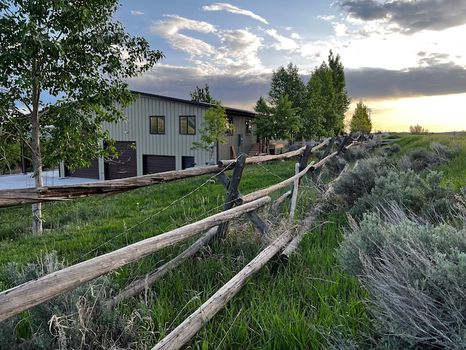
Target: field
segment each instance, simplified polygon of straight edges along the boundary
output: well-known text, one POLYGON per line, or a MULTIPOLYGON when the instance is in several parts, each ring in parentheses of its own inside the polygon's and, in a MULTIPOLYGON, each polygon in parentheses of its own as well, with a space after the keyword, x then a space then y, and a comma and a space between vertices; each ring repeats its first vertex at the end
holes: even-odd
MULTIPOLYGON (((372 333, 371 319, 363 303, 366 294, 355 278, 349 276, 338 266, 334 253, 340 242, 347 223, 344 213, 330 213, 323 218, 302 243, 299 252, 286 264, 276 260, 269 264, 210 322, 198 334, 191 342, 192 348, 261 349, 306 349, 328 348, 328 339, 337 339, 342 336, 359 341, 362 335, 372 333)), ((225 191, 211 176, 197 178, 145 188, 114 196, 77 200, 66 203, 46 204, 44 209, 46 234, 41 237, 32 237, 27 233, 30 225, 30 207, 0 210, 0 266, 13 261, 21 265, 39 260, 45 253, 54 251, 69 265, 161 233, 220 211, 223 205, 225 191)), ((144 323, 148 326, 140 331, 140 348, 153 345, 184 319, 237 272, 262 249, 263 243, 247 221, 237 219, 224 242, 215 242, 206 250, 157 283, 147 297, 147 307, 143 297, 126 302, 118 308, 117 313, 129 318, 134 310, 149 317, 144 323)), ((427 147, 433 141, 457 146, 460 150, 450 163, 439 168, 445 173, 445 186, 463 187, 466 176, 466 135, 403 135, 396 141, 401 147, 400 156, 417 147, 427 147)), ((242 194, 268 186, 292 175, 294 161, 287 161, 246 167, 240 187, 242 194)), ((189 243, 165 250, 110 275, 119 288, 174 256, 189 243)), ((314 191, 309 187, 303 191, 298 205, 299 215, 303 216, 312 204, 314 191)), ((10 287, 7 274, 0 269, 0 291, 10 287)), ((19 330, 18 338, 28 337, 19 330)))

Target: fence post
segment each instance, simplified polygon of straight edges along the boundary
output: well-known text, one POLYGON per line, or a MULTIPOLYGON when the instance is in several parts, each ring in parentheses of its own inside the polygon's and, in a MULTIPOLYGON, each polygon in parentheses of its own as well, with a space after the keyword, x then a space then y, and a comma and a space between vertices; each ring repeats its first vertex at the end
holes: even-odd
MULTIPOLYGON (((237 159, 233 172, 231 181, 229 181, 227 194, 224 205, 224 210, 231 209, 234 205, 239 193, 238 189, 239 185, 241 179, 245 164, 246 154, 241 154, 237 159)), ((228 222, 219 225, 217 232, 217 238, 223 238, 228 228, 228 222)))
MULTIPOLYGON (((266 224, 259 216, 256 212, 251 212, 246 214, 251 221, 261 232, 264 235, 268 233, 268 228, 266 224)), ((217 177, 220 183, 222 183, 228 190, 229 188, 231 183, 227 176, 222 172, 217 177)), ((236 198, 233 198, 230 202, 231 205, 242 205, 241 194, 237 189, 236 195, 236 198)))
MULTIPOLYGON (((297 203, 298 190, 299 184, 299 178, 298 178, 294 180, 294 185, 293 189, 292 194, 290 209, 289 221, 292 223, 294 219, 295 212, 297 203)), ((300 163, 296 163, 295 166, 295 175, 297 175, 300 171, 300 163)))

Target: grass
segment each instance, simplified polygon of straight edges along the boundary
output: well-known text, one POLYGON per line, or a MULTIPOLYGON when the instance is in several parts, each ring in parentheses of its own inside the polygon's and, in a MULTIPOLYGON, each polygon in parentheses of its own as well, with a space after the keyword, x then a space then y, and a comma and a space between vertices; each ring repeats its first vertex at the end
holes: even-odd
MULTIPOLYGON (((264 267, 220 313, 202 329, 191 342, 190 347, 198 349, 265 349, 328 349, 328 338, 343 336, 358 341, 371 331, 371 319, 363 304, 366 295, 356 280, 344 273, 335 260, 334 251, 341 241, 347 219, 341 214, 331 214, 304 238, 299 251, 286 265, 275 259, 264 267)), ((47 203, 44 208, 46 234, 36 238, 28 234, 31 223, 29 206, 0 210, 0 290, 11 287, 2 267, 11 261, 23 265, 37 260, 47 252, 54 251, 68 264, 76 263, 197 220, 222 210, 225 191, 212 177, 205 176, 145 188, 110 197, 96 197, 61 203, 47 203)), ((145 325, 138 330, 139 349, 155 344, 207 299, 263 249, 263 243, 246 219, 238 219, 223 242, 217 242, 155 284, 144 303, 144 296, 128 300, 115 311, 128 320, 137 313, 145 325)), ((395 141, 401 146, 400 156, 416 148, 427 147, 433 141, 449 145, 459 145, 459 151, 450 163, 441 167, 448 185, 458 188, 463 187, 466 176, 466 135, 403 135, 395 141)), ((240 187, 242 194, 268 186, 292 175, 295 162, 288 161, 246 167, 240 187)), ((166 249, 109 275, 121 287, 165 262, 186 247, 189 241, 178 246, 166 249)), ((299 197, 298 215, 302 217, 313 203, 314 191, 304 185, 299 197)), ((271 219, 266 211, 262 211, 261 216, 271 219)))
MULTIPOLYGON (((344 274, 335 262, 334 251, 341 239, 344 217, 332 216, 326 225, 317 228, 303 240, 301 251, 285 266, 278 261, 270 263, 192 340, 193 348, 236 348, 240 346, 250 349, 275 348, 325 348, 327 335, 334 332, 345 333, 357 338, 371 324, 361 301, 364 295, 356 280, 344 274)), ((12 261, 22 264, 36 261, 46 252, 54 251, 69 264, 79 262, 221 211, 226 191, 209 176, 171 183, 149 187, 110 197, 98 197, 44 205, 45 225, 48 232, 39 238, 28 235, 30 224, 30 207, 0 209, 0 266, 12 261), (187 197, 170 206, 175 201, 183 196, 187 197)), ((146 307, 137 297, 119 307, 118 312, 127 317, 136 309, 150 316, 147 327, 141 330, 140 338, 153 345, 185 318, 243 267, 262 249, 263 245, 247 221, 239 219, 231 232, 222 243, 213 244, 211 248, 185 264, 156 284, 149 295, 150 301, 146 307)), ((246 167, 240 188, 244 194, 273 184, 292 175, 294 162, 289 161, 246 167)), ((123 286, 169 259, 189 243, 164 250, 111 274, 118 285, 123 286)), ((312 203, 313 191, 303 187, 299 200, 298 215, 302 216, 312 203)), ((6 276, 0 273, 0 289, 11 287, 6 276)))
POLYGON ((458 150, 458 151, 450 162, 441 166, 437 170, 443 171, 445 178, 444 185, 450 186, 456 190, 466 186, 466 133, 458 133, 454 134, 439 134, 417 135, 402 135, 399 140, 395 141, 401 146, 400 156, 418 148, 427 148, 433 142, 437 142, 458 150))

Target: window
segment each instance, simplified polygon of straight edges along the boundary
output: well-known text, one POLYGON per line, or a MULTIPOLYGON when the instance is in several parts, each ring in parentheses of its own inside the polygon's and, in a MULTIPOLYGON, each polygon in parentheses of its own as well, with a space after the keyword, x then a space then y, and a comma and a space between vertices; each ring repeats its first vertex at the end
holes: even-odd
POLYGON ((196 116, 180 116, 179 131, 180 134, 185 135, 195 135, 196 133, 196 116))
POLYGON ((251 119, 247 119, 246 122, 246 135, 251 135, 252 133, 252 128, 253 124, 251 119))
POLYGON ((153 134, 165 134, 165 117, 163 116, 150 116, 150 133, 153 134))

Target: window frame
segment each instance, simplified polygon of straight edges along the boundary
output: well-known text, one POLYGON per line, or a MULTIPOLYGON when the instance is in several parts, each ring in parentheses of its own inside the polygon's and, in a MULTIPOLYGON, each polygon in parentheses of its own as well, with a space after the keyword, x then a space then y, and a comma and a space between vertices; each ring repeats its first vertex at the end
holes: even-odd
POLYGON ((149 116, 149 130, 150 134, 155 135, 165 135, 166 133, 166 120, 165 116, 162 116, 157 115, 153 116, 149 116), (162 118, 163 120, 163 132, 159 132, 159 118, 162 118), (152 118, 156 118, 156 130, 154 133, 152 130, 152 118))
POLYGON ((197 133, 197 119, 196 115, 180 115, 179 118, 179 134, 182 135, 186 135, 190 136, 198 134, 197 133), (194 118, 194 133, 189 133, 189 118, 194 118), (182 118, 186 118, 186 133, 182 132, 183 131, 181 126, 182 120, 182 118))

